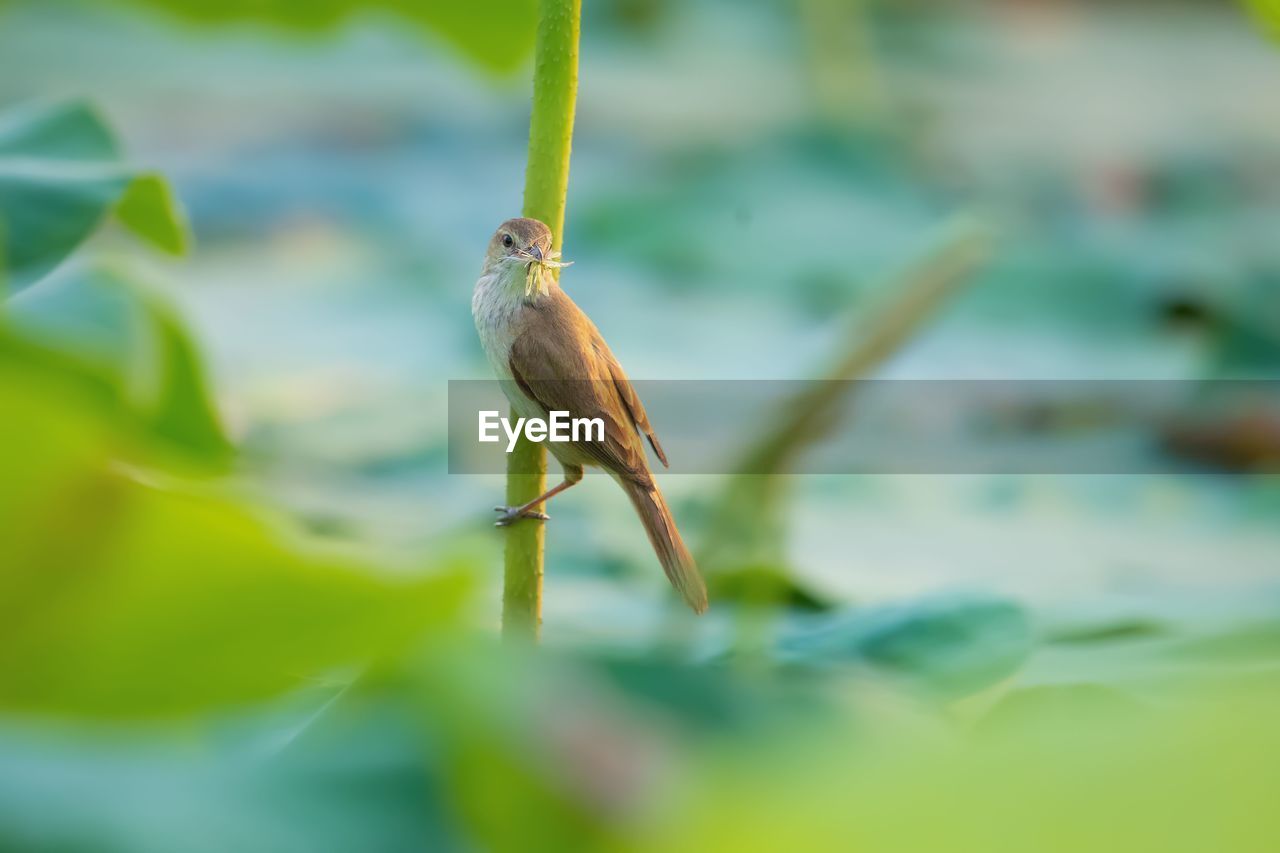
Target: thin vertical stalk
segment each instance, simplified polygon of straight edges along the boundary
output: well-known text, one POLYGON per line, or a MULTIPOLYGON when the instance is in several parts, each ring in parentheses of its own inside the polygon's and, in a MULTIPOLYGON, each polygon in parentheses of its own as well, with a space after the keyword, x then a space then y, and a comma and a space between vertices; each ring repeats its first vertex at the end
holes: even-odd
MULTIPOLYGON (((555 251, 561 249, 578 75, 579 28, 581 0, 540 0, 534 63, 533 96, 523 214, 548 224, 553 234, 555 251)), ((506 539, 503 606, 503 632, 505 637, 537 641, 541 623, 545 526, 542 522, 522 521, 507 527, 506 539)), ((542 446, 522 437, 508 459, 506 503, 511 506, 521 505, 541 494, 546 488, 546 453, 542 446)))

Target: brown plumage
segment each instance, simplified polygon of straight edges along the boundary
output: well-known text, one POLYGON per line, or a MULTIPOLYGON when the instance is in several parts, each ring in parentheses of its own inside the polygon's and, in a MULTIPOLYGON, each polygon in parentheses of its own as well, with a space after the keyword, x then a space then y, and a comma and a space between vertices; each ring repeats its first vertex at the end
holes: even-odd
POLYGON ((693 610, 701 614, 707 607, 706 587, 682 539, 668 507, 652 477, 641 436, 646 438, 664 467, 668 462, 637 393, 596 327, 558 285, 546 267, 557 265, 549 229, 535 219, 514 219, 503 224, 493 236, 473 301, 473 313, 484 348, 517 415, 546 418, 550 411, 568 411, 574 418, 600 418, 605 426, 605 442, 550 442, 547 446, 565 468, 565 481, 523 507, 505 508, 499 525, 525 518, 546 518, 534 508, 580 480, 584 466, 597 465, 612 475, 631 500, 669 580, 693 610))

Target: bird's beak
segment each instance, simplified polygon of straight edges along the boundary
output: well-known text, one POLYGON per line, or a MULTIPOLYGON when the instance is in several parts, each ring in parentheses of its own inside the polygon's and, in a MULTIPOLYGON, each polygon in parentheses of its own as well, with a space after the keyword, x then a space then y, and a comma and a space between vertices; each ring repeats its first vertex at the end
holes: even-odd
POLYGON ((529 248, 529 252, 537 263, 541 263, 543 260, 543 253, 540 247, 535 244, 529 248))

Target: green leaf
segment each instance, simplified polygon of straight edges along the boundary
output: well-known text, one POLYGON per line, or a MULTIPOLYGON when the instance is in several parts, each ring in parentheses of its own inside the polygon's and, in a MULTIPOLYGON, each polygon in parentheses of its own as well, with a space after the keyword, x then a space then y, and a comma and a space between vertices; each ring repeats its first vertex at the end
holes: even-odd
POLYGON ((757 562, 736 565, 716 572, 708 577, 711 598, 718 603, 742 603, 754 605, 768 605, 788 607, 804 611, 819 612, 830 610, 833 606, 831 601, 796 578, 783 565, 765 562, 757 562))
POLYGON ((780 658, 791 663, 818 667, 845 664, 859 664, 952 698, 973 693, 1015 673, 1033 649, 1034 637, 1027 614, 1015 603, 1001 599, 940 597, 867 610, 859 610, 813 620, 783 637, 779 643, 780 658))
POLYGON ((1276 40, 1280 40, 1280 0, 1245 0, 1245 4, 1249 7, 1258 23, 1268 36, 1276 40))
POLYGON ((279 853, 283 850, 304 850, 308 853, 347 853, 354 850, 466 850, 444 808, 448 792, 433 781, 432 768, 424 765, 416 732, 391 712, 365 713, 319 746, 294 749, 288 734, 255 719, 248 735, 222 736, 216 748, 193 749, 190 730, 121 740, 115 729, 61 732, 0 731, 0 849, 212 853, 279 853), (290 748, 264 755, 261 741, 290 743, 290 748))
POLYGON ((454 629, 469 586, 466 575, 456 570, 427 575, 390 575, 367 560, 303 545, 231 500, 170 485, 161 488, 114 463, 115 435, 95 411, 14 365, 0 365, 0 466, 7 480, 0 502, 0 642, 0 709, 61 715, 148 717, 183 714, 263 699, 331 675, 335 667, 361 665, 416 645, 426 633, 454 629))
POLYGON ((73 103, 56 104, 32 103, 9 109, 0 116, 0 155, 16 158, 38 156, 45 161, 94 161, 113 160, 118 156, 117 145, 111 133, 98 115, 84 103, 73 103))
POLYGON ((328 30, 360 14, 391 13, 444 41, 465 59, 491 72, 508 75, 520 68, 532 51, 537 17, 537 0, 488 0, 482 3, 453 0, 315 0, 308 2, 293 0, 129 0, 159 8, 188 20, 204 24, 220 24, 249 21, 268 24, 296 31, 312 32, 328 30))
POLYGON ((62 356, 53 367, 54 380, 94 386, 100 396, 104 392, 117 418, 132 422, 147 439, 206 463, 219 464, 230 458, 231 450, 208 391, 202 362, 179 317, 156 291, 134 282, 119 273, 102 268, 72 269, 55 274, 11 299, 3 315, 11 334, 62 356))
POLYGON ((1142 703, 1134 696, 1109 686, 1087 683, 1072 683, 1056 685, 1043 685, 1013 690, 1003 696, 977 723, 978 730, 986 734, 1019 727, 1033 731, 1037 728, 1045 730, 1086 719, 1103 720, 1109 716, 1132 717, 1142 713, 1142 703))
POLYGON ((1183 707, 1139 707, 1121 697, 1089 690, 1050 697, 1044 705, 970 739, 946 739, 899 716, 896 726, 871 731, 872 750, 854 726, 798 733, 790 738, 722 748, 711 772, 701 776, 662 834, 645 837, 646 848, 683 851, 726 850, 1006 851, 1132 853, 1139 851, 1271 851, 1280 832, 1280 816, 1271 806, 1280 742, 1275 724, 1277 706, 1274 682, 1270 689, 1202 696, 1200 702, 1183 707))
POLYGON ((176 253, 186 250, 186 225, 166 184, 154 174, 136 172, 121 159, 118 147, 106 125, 94 111, 80 103, 26 105, 0 114, 0 276, 13 289, 22 289, 49 273, 115 211, 125 226, 161 249, 176 253))
POLYGON ((121 223, 162 250, 175 255, 182 255, 187 251, 188 233, 183 213, 167 182, 157 174, 143 174, 134 179, 116 206, 115 213, 121 223))

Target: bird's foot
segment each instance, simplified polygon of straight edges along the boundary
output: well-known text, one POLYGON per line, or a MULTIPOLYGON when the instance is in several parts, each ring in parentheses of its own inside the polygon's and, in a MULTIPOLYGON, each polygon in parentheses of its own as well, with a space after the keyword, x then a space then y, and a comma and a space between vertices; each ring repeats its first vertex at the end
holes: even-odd
POLYGON ((497 506, 493 509, 500 514, 494 526, 501 527, 508 526, 522 518, 533 519, 543 521, 549 520, 549 516, 542 512, 530 509, 521 511, 519 507, 497 506))

